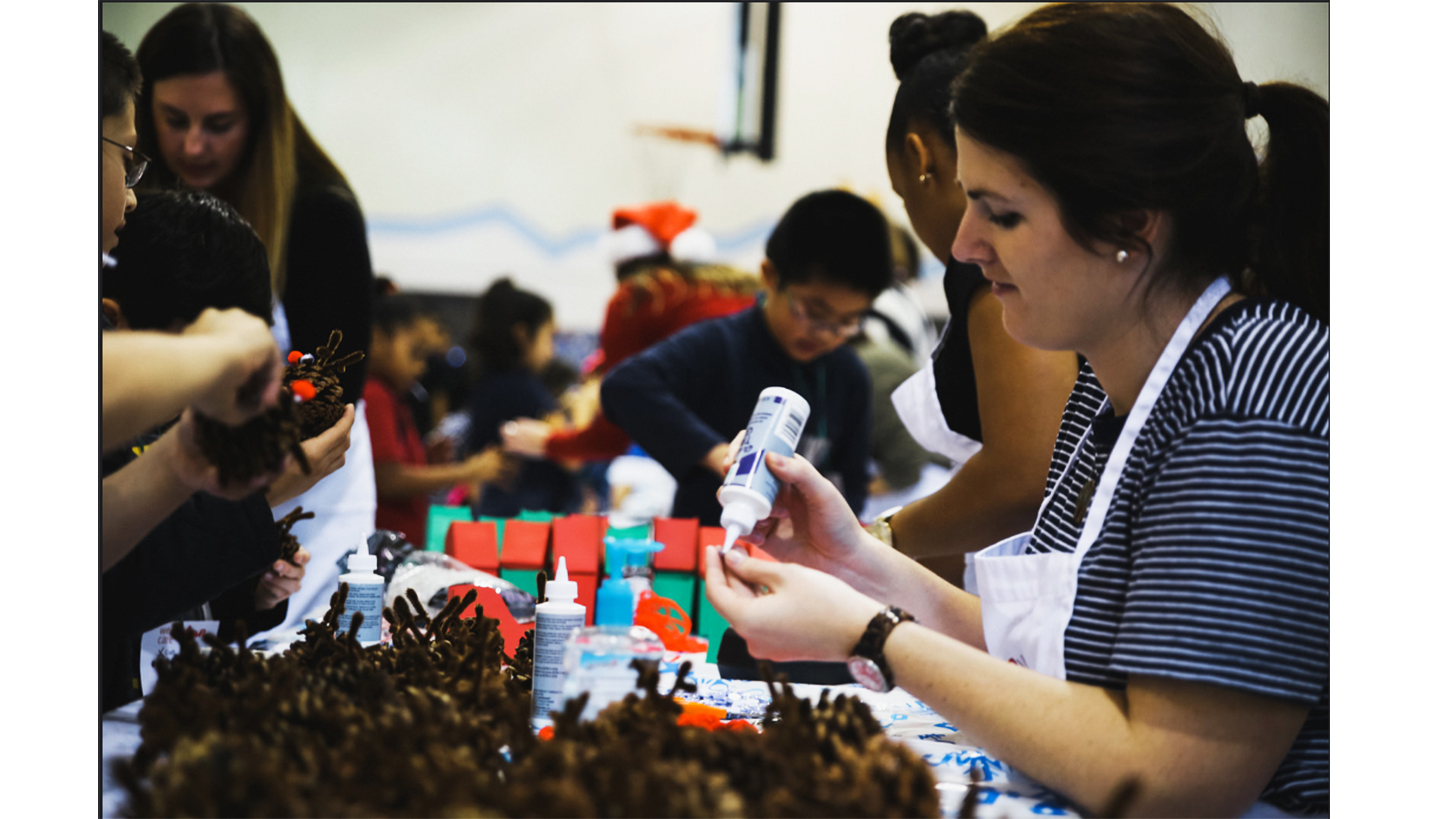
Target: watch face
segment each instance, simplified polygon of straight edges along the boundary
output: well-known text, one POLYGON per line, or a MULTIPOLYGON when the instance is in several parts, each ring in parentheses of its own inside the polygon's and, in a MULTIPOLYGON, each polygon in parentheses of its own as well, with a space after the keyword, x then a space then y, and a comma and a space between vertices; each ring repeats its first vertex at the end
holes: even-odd
POLYGON ((852 657, 846 662, 851 675, 860 685, 877 692, 887 692, 889 688, 882 672, 877 664, 873 660, 862 657, 852 657))

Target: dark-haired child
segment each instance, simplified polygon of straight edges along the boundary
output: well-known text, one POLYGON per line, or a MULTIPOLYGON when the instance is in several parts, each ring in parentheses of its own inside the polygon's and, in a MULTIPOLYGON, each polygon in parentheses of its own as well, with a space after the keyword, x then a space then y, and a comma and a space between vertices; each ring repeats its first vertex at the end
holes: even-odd
MULTIPOLYGON (((139 697, 139 635, 175 619, 219 620, 223 637, 242 619, 250 634, 283 621, 289 597, 301 588, 309 555, 301 548, 291 562, 279 559, 280 536, 270 507, 307 488, 340 465, 353 415, 351 409, 334 428, 304 444, 314 471, 305 476, 295 467, 261 493, 231 501, 201 492, 193 494, 102 576, 102 705, 107 710, 139 697)), ((128 217, 122 241, 114 251, 116 265, 102 274, 102 313, 119 330, 177 332, 209 308, 237 309, 270 322, 271 294, 266 253, 256 234, 231 206, 208 194, 188 191, 148 195, 128 217)), ((161 437, 157 429, 102 459, 106 476, 151 457, 145 449, 161 437)))
MULTIPOLYGON (((470 418, 466 448, 470 452, 501 444, 501 426, 518 418, 544 419, 558 410, 558 402, 542 381, 541 374, 554 357, 554 313, 549 302, 537 294, 516 288, 508 278, 496 280, 478 302, 472 345, 479 372, 468 407, 470 418)), ((475 508, 478 514, 497 517, 514 517, 524 510, 563 513, 577 511, 581 497, 577 480, 561 465, 545 459, 522 459, 514 481, 507 486, 486 486, 475 508)))
POLYGON ((371 345, 368 352, 369 374, 363 389, 371 441, 378 502, 376 516, 376 527, 403 533, 409 541, 420 548, 424 545, 430 493, 460 484, 478 484, 501 479, 509 470, 504 457, 494 446, 456 463, 432 464, 409 405, 401 397, 426 370, 428 317, 413 297, 399 293, 376 299, 373 309, 374 322, 371 345))
POLYGON ((766 290, 759 304, 740 313, 696 324, 620 364, 602 384, 603 412, 671 473, 679 483, 672 513, 674 517, 698 517, 704 525, 718 525, 721 508, 715 496, 724 476, 723 462, 729 441, 745 426, 762 390, 773 385, 793 389, 808 400, 812 410, 797 450, 839 484, 852 509, 859 510, 867 497, 871 402, 870 377, 857 356, 844 342, 857 333, 872 302, 893 280, 887 222, 875 206, 849 192, 833 190, 808 194, 790 206, 770 236, 761 270, 766 290))

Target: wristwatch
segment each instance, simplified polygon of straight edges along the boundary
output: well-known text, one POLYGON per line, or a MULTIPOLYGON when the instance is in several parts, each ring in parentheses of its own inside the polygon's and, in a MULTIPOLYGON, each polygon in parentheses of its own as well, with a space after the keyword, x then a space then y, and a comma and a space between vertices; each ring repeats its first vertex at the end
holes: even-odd
POLYGON ((864 633, 854 648, 847 664, 851 676, 861 685, 876 692, 888 692, 894 687, 893 675, 884 657, 884 645, 889 635, 898 624, 905 621, 917 622, 912 615, 894 606, 888 606, 872 618, 864 633))
POLYGON ((879 515, 865 528, 869 533, 881 541, 894 548, 893 534, 890 522, 893 516, 904 507, 899 506, 886 510, 879 515))

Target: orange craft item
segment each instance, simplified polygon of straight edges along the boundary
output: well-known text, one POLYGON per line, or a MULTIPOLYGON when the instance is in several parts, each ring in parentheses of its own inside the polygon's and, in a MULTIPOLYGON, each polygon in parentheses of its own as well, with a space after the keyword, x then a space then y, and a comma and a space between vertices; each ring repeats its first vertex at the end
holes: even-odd
POLYGON ((305 401, 311 399, 316 395, 316 391, 312 383, 303 379, 292 381, 290 387, 295 397, 305 401))
POLYGON ((691 634, 692 621, 680 605, 671 599, 659 596, 650 591, 643 591, 635 613, 634 624, 648 628, 660 638, 666 650, 678 652, 699 652, 708 650, 708 639, 691 634))
POLYGON ((682 714, 678 719, 677 724, 682 726, 691 725, 712 730, 719 726, 720 722, 727 716, 727 710, 701 703, 687 701, 677 698, 682 707, 682 714))
POLYGON ((294 350, 287 355, 287 360, 290 364, 299 362, 303 355, 300 351, 294 350))

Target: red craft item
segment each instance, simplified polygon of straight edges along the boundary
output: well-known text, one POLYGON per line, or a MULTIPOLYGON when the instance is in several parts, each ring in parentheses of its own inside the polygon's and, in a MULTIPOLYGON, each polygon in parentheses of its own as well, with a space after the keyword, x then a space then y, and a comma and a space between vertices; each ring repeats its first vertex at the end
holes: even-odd
POLYGON ((493 574, 497 573, 499 565, 497 538, 495 523, 490 521, 453 521, 447 531, 444 547, 447 554, 475 569, 493 574))
POLYGON ((301 359, 303 354, 299 351, 295 350, 289 353, 286 360, 291 364, 298 363, 301 359))
POLYGON ((695 519, 671 519, 657 517, 654 522, 653 539, 667 547, 653 556, 653 566, 656 571, 694 572, 697 567, 699 521, 695 519))
POLYGON ((292 382, 290 388, 296 398, 306 401, 311 399, 316 395, 316 391, 311 381, 300 379, 292 382))
POLYGON ((635 613, 634 624, 648 628, 660 638, 666 650, 678 652, 697 652, 708 651, 708 639, 692 634, 692 622, 687 613, 674 600, 656 595, 649 591, 643 591, 635 613))
POLYGON ((487 587, 476 587, 470 584, 455 584, 449 588, 449 598, 464 596, 469 589, 475 589, 478 595, 474 603, 458 614, 463 619, 474 617, 478 606, 482 607, 484 616, 497 620, 499 624, 499 629, 504 639, 504 646, 507 653, 513 652, 526 632, 534 628, 534 623, 521 624, 515 621, 497 590, 487 587))

